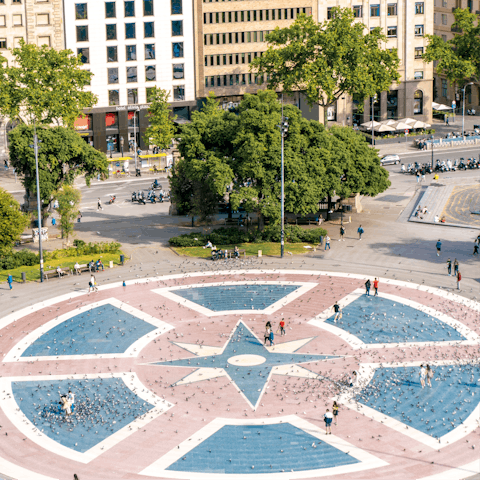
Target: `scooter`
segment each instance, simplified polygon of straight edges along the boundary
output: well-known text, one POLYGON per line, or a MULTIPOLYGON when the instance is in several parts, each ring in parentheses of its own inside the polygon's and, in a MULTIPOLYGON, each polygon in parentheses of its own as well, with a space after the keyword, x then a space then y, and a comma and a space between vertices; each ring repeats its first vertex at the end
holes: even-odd
POLYGON ((136 192, 133 192, 131 196, 131 199, 132 203, 136 201, 137 201, 137 196, 136 192))
POLYGON ((114 195, 112 196, 111 194, 110 199, 108 202, 108 204, 113 204, 115 202, 116 198, 116 196, 114 195))
POLYGON ((137 199, 138 203, 145 205, 146 205, 146 203, 144 197, 143 192, 139 192, 138 196, 137 194, 137 199))
POLYGON ((158 189, 162 189, 162 185, 158 183, 158 180, 156 180, 152 183, 151 188, 153 190, 158 189))

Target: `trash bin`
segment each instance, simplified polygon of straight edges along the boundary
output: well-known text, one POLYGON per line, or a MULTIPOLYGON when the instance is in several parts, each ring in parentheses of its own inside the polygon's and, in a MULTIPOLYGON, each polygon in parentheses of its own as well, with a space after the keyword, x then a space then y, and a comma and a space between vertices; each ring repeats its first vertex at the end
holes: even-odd
POLYGON ((109 264, 111 270, 113 267, 113 261, 110 261, 109 264))
POLYGON ((26 272, 21 272, 22 280, 23 283, 26 283, 26 272))
POLYGON ((52 226, 55 226, 56 224, 56 219, 54 218, 52 218, 52 226))
POLYGON ((120 261, 121 265, 124 265, 124 255, 122 255, 124 254, 120 255, 120 261))

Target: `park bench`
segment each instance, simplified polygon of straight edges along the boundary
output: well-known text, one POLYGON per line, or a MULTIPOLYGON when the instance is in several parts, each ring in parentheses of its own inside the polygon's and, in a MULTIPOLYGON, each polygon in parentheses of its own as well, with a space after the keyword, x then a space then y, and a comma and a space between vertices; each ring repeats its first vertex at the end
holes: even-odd
POLYGON ((81 264, 78 269, 73 269, 73 273, 78 274, 80 274, 84 272, 91 272, 91 270, 88 264, 81 264))
MULTIPOLYGON (((44 279, 48 280, 50 278, 59 276, 56 269, 54 270, 45 271, 43 275, 44 275, 44 279)), ((72 273, 71 272, 70 268, 66 267, 64 267, 60 269, 62 273, 62 277, 64 275, 69 275, 72 273)))

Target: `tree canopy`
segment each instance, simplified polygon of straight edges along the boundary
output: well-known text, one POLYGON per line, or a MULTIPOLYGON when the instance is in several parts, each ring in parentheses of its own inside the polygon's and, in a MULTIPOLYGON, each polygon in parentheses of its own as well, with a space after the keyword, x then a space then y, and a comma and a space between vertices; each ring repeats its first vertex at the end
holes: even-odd
MULTIPOLYGON (((71 129, 63 127, 55 127, 51 128, 37 128, 37 134, 40 142, 38 156, 40 193, 43 206, 48 205, 55 196, 55 192, 61 188, 64 184, 71 185, 77 176, 84 174, 87 185, 90 185, 90 180, 99 174, 103 177, 108 175, 108 164, 105 154, 98 151, 84 141, 80 135, 71 129)), ((27 192, 31 194, 36 193, 35 156, 33 147, 33 127, 23 124, 18 126, 9 133, 9 154, 11 163, 18 173, 24 176, 22 181, 27 192)))
MULTIPOLYGON (((201 203, 204 209, 213 214, 217 203, 228 193, 233 210, 241 205, 249 212, 254 212, 277 221, 280 217, 281 140, 279 125, 281 121, 281 105, 275 92, 268 90, 252 95, 246 94, 240 104, 237 112, 222 111, 212 95, 208 98, 203 110, 193 114, 191 123, 183 126, 179 148, 182 157, 173 170, 171 192, 180 213, 198 214, 195 205, 201 203), (211 198, 209 205, 199 199, 207 197, 211 198), (194 186, 203 184, 203 190, 199 193, 194 186)), ((285 211, 303 215, 318 211, 318 204, 324 199, 335 194, 346 197, 354 193, 373 196, 385 190, 390 184, 387 171, 380 166, 377 152, 368 146, 363 136, 346 127, 334 127, 327 131, 321 123, 304 119, 299 109, 292 105, 284 105, 284 115, 288 118, 289 128, 284 147, 285 179, 285 211)))
POLYGON ((440 36, 434 35, 425 35, 429 42, 423 57, 425 62, 430 62, 434 61, 438 62, 436 67, 437 73, 445 75, 450 83, 456 83, 462 85, 480 77, 480 28, 476 14, 470 12, 468 8, 466 9, 456 9, 454 13, 455 21, 452 27, 462 34, 454 35, 452 39, 445 41, 440 36))
POLYGON ((166 90, 155 87, 149 97, 150 104, 148 112, 148 116, 150 121, 150 125, 147 129, 144 136, 147 144, 152 144, 162 149, 167 149, 170 145, 175 135, 175 130, 174 121, 176 117, 171 118, 171 112, 168 101, 170 93, 166 90))
POLYGON ((61 189, 56 192, 55 196, 58 201, 58 211, 61 216, 60 223, 62 231, 62 238, 64 238, 68 241, 69 236, 73 233, 75 220, 79 213, 79 206, 81 199, 81 191, 70 185, 64 184, 61 189))
POLYGON ((29 220, 27 216, 21 212, 19 204, 10 193, 0 187, 0 255, 10 252, 14 244, 29 223, 29 220))
POLYGON ((89 108, 96 104, 97 100, 96 95, 84 89, 89 84, 93 74, 89 71, 81 68, 82 64, 80 56, 75 56, 71 50, 64 50, 58 51, 45 45, 40 47, 33 44, 27 44, 21 39, 20 47, 12 49, 14 59, 9 67, 6 59, 0 55, 0 113, 11 119, 21 118, 24 123, 30 124, 35 121, 39 124, 49 125, 55 123, 73 127, 75 120, 81 115, 84 108, 89 108))
POLYGON ((318 24, 311 16, 300 15, 292 25, 282 29, 278 27, 265 37, 269 45, 269 49, 251 63, 251 69, 258 73, 267 75, 269 88, 276 89, 280 88, 287 92, 303 91, 310 105, 317 104, 324 107, 326 124, 326 107, 332 105, 344 94, 355 95, 359 101, 359 109, 363 109, 363 99, 390 88, 400 77, 398 72, 399 60, 396 49, 388 50, 381 45, 387 40, 378 27, 366 34, 366 25, 356 21, 352 9, 333 7, 331 19, 318 24))

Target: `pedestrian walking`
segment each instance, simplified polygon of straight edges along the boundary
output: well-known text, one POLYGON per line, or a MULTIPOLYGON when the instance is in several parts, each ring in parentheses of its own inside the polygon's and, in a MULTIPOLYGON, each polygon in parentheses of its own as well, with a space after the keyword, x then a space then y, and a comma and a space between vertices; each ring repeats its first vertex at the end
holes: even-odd
POLYGON ((264 345, 266 345, 268 339, 269 341, 270 339, 270 334, 271 328, 267 326, 265 331, 264 334, 264 345))
POLYGON ((81 221, 82 215, 83 214, 79 211, 77 219, 77 223, 80 223, 81 221))
POLYGON ((331 249, 330 242, 330 237, 327 235, 325 239, 325 250, 326 250, 328 246, 328 249, 331 249))
POLYGON ((74 413, 75 403, 75 395, 69 389, 68 396, 69 397, 67 397, 71 407, 71 411, 72 415, 74 413))
POLYGON ((9 167, 8 162, 8 160, 5 160, 4 163, 5 171, 7 171, 9 167))
POLYGON ((10 290, 12 290, 13 286, 12 288, 13 278, 11 274, 9 274, 7 278, 7 281, 9 285, 10 290))
POLYGON ((374 289, 375 291, 374 296, 378 296, 378 290, 379 282, 378 278, 375 278, 374 283, 374 289))
POLYGON ((423 169, 422 168, 421 177, 422 182, 425 182, 426 180, 426 171, 427 170, 423 169))
POLYGON ((369 279, 367 279, 366 283, 365 281, 366 295, 369 296, 370 296, 370 293, 371 283, 369 279))
POLYGON ((269 337, 270 345, 271 346, 275 345, 274 344, 274 334, 273 329, 270 329, 269 337))
POLYGON ((338 304, 338 302, 334 302, 336 303, 332 307, 335 313, 334 319, 334 323, 338 322, 337 321, 337 319, 341 319, 342 317, 342 313, 341 308, 338 304))
POLYGON ((434 374, 434 372, 428 364, 427 363, 426 370, 426 378, 427 384, 430 388, 432 387, 431 380, 433 378, 434 374))
POLYGON ((447 268, 448 276, 451 276, 451 273, 452 263, 450 258, 448 258, 447 261, 447 268))
POLYGON ((346 231, 343 225, 341 225, 340 230, 340 237, 339 241, 344 241, 344 236, 346 232, 346 231))
POLYGON ((335 400, 333 403, 332 411, 333 409, 333 414, 335 421, 335 425, 337 425, 338 419, 339 408, 337 403, 335 400))
POLYGON ((421 363, 419 375, 420 377, 420 381, 422 388, 422 390, 425 386, 426 373, 427 373, 425 366, 422 364, 421 363))
POLYGON ((333 414, 329 411, 331 410, 327 409, 325 415, 324 413, 324 418, 326 429, 326 435, 331 434, 331 426, 333 419, 333 414))
POLYGON ((285 322, 284 318, 282 318, 279 324, 280 334, 282 336, 286 335, 285 328, 285 322))
POLYGON ((362 234, 364 233, 364 230, 361 225, 360 225, 358 229, 357 228, 357 232, 359 235, 359 240, 363 239, 362 238, 362 234))
POLYGON ((89 283, 89 289, 88 293, 90 293, 92 291, 97 292, 98 290, 96 283, 96 280, 94 275, 91 275, 91 277, 89 283))
POLYGON ((454 274, 456 275, 458 273, 459 267, 459 263, 455 257, 454 264, 454 274))
POLYGON ((457 278, 457 290, 460 290, 460 283, 462 278, 461 273, 462 272, 458 271, 456 276, 457 278))
POLYGON ((101 200, 102 199, 98 198, 97 205, 97 211, 102 210, 103 210, 102 203, 101 205, 101 200))
POLYGON ((477 243, 474 243, 474 246, 473 255, 478 255, 479 253, 479 247, 477 243))
POLYGON ((352 378, 351 376, 349 386, 352 387, 356 387, 358 384, 358 375, 356 371, 354 370, 352 373, 352 378))
POLYGON ((436 244, 437 256, 439 256, 441 252, 441 248, 442 244, 441 240, 439 239, 436 244))
POLYGON ((480 234, 479 234, 476 239, 476 241, 480 246, 480 234))
POLYGON ((416 175, 417 183, 419 183, 420 179, 420 173, 417 169, 416 175))

